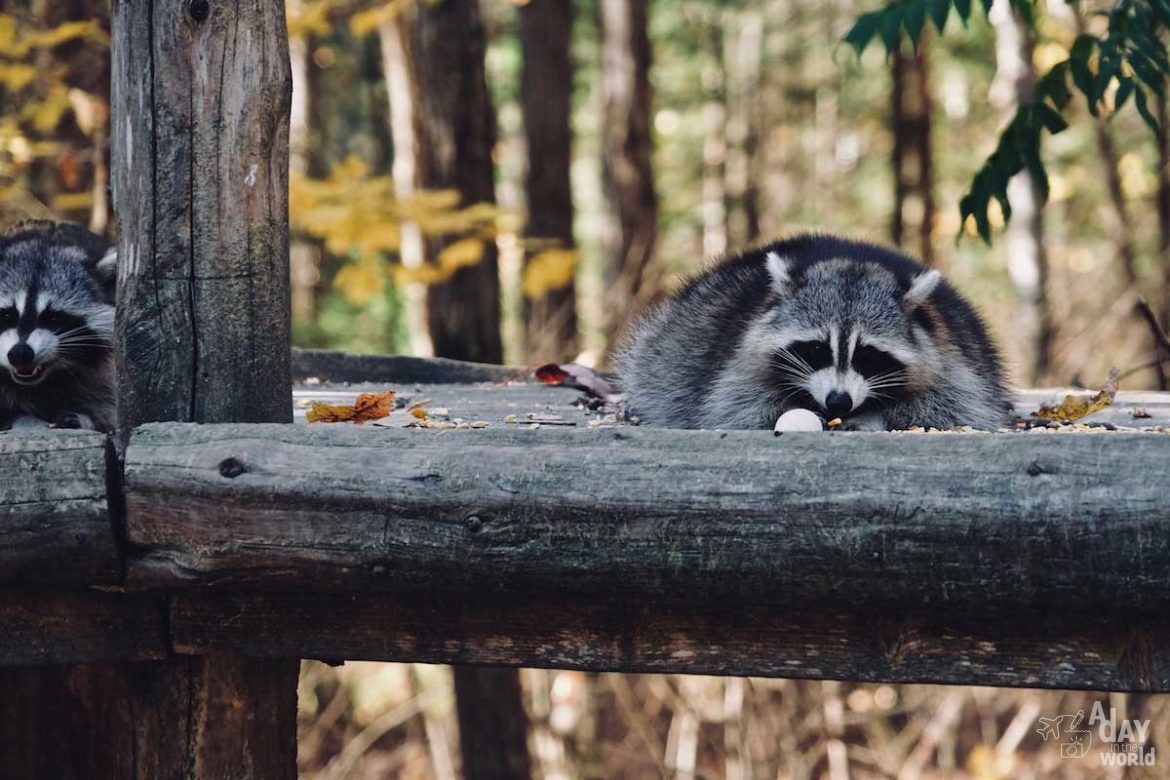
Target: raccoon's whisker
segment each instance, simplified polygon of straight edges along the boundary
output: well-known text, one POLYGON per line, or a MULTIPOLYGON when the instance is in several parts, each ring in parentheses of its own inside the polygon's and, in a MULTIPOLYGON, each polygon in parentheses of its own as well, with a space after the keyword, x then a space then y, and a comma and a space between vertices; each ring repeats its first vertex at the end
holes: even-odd
POLYGON ((876 376, 867 382, 868 386, 872 389, 897 386, 904 384, 908 378, 906 372, 902 371, 896 371, 876 376))
POLYGON ((787 349, 781 348, 774 353, 776 357, 782 358, 793 365, 801 368, 809 374, 813 373, 812 366, 805 360, 795 353, 787 349))
POLYGON ((897 381, 890 381, 879 383, 867 383, 870 390, 884 389, 905 386, 905 380, 899 380, 897 381))
POLYGON ((101 346, 103 345, 112 346, 110 341, 102 339, 70 339, 72 340, 60 341, 57 344, 58 348, 74 346, 101 346))
POLYGON ((804 361, 798 357, 786 351, 779 351, 772 358, 771 363, 774 368, 785 373, 790 373, 799 377, 803 380, 810 376, 813 372, 812 368, 804 361))

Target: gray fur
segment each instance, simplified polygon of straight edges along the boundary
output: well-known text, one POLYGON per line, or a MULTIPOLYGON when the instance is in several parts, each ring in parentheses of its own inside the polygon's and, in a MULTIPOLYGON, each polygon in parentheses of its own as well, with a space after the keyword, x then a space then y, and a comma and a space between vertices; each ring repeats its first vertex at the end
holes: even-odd
POLYGON ((843 430, 886 430, 923 426, 943 429, 960 426, 993 429, 1010 423, 1010 405, 999 356, 976 312, 936 273, 889 249, 827 236, 798 236, 724 261, 697 277, 635 325, 617 357, 618 374, 633 413, 645 422, 671 427, 721 429, 771 428, 778 416, 792 408, 805 408, 829 418, 828 394, 836 392, 849 399, 843 430), (824 365, 806 356, 812 354, 833 362, 824 365))
POLYGON ((21 224, 0 240, 0 431, 18 425, 21 418, 31 417, 62 427, 111 431, 116 427, 115 380, 113 353, 115 264, 112 252, 106 242, 79 225, 38 222, 21 224), (13 347, 31 348, 36 372, 24 377, 10 360, 13 347), (50 311, 65 319, 54 324, 47 315, 50 311))

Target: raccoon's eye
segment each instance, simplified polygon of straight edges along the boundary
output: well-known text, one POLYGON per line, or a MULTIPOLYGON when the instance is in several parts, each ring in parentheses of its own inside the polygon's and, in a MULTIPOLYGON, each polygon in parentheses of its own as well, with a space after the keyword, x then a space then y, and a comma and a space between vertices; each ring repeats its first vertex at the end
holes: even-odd
POLYGON ((51 309, 47 309, 39 316, 38 321, 39 325, 50 330, 59 331, 68 329, 74 326, 75 318, 68 314, 51 309))
POLYGON ((805 341, 793 343, 787 350, 813 370, 823 369, 832 365, 833 359, 832 351, 827 343, 818 341, 805 341))
POLYGON ((15 308, 11 307, 0 309, 0 331, 8 328, 15 327, 19 319, 18 314, 15 308))
POLYGON ((876 348, 869 345, 860 344, 855 348, 852 361, 854 369, 863 376, 872 377, 892 373, 904 369, 905 365, 885 351, 876 348))

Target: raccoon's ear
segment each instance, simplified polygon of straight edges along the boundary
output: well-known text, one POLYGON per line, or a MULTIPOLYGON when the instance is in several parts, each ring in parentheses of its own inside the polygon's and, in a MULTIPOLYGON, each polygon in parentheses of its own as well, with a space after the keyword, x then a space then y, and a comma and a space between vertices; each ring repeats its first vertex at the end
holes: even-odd
POLYGON ((94 266, 94 274, 112 301, 116 292, 117 269, 117 247, 110 247, 94 266))
POLYGON ((937 287, 941 280, 941 273, 935 269, 931 269, 918 274, 912 281, 903 298, 903 302, 907 311, 915 310, 928 300, 937 287))
POLYGON ((766 265, 771 281, 771 286, 774 292, 781 295, 787 294, 791 289, 793 284, 792 273, 792 262, 790 258, 784 257, 773 251, 766 253, 766 265))

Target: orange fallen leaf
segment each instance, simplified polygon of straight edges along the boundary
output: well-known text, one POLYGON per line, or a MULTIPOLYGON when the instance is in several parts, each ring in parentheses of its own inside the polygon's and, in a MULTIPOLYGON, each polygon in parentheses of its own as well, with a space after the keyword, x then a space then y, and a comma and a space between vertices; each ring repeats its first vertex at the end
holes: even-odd
POLYGON ((306 416, 308 423, 323 422, 353 422, 358 424, 387 417, 393 409, 396 392, 392 391, 360 394, 353 405, 331 405, 320 402, 314 402, 306 416))
POLYGON ((410 409, 410 413, 417 419, 426 419, 429 417, 427 410, 420 406, 415 406, 410 409))
POLYGON ((1105 387, 1098 393, 1090 397, 1069 395, 1056 407, 1044 405, 1037 411, 1032 413, 1033 417, 1060 422, 1072 422, 1101 410, 1112 404, 1119 385, 1119 369, 1113 368, 1109 372, 1105 387))

